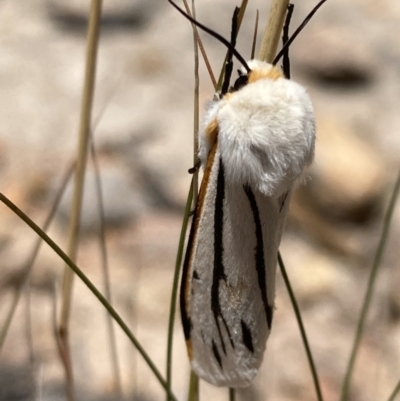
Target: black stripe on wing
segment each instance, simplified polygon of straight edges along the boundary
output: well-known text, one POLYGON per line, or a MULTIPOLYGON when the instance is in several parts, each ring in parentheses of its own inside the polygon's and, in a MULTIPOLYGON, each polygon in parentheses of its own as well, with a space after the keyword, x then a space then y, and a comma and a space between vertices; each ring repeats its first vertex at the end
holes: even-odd
POLYGON ((195 209, 190 232, 182 272, 180 294, 180 304, 181 318, 184 334, 185 340, 189 340, 191 336, 192 324, 191 318, 187 309, 187 302, 186 297, 187 287, 189 284, 189 269, 191 254, 191 250, 193 249, 193 245, 196 231, 195 226, 196 216, 198 212, 198 204, 195 209))
POLYGON ((220 338, 222 349, 225 355, 227 354, 225 343, 222 334, 220 324, 220 320, 222 320, 228 335, 232 347, 234 348, 234 346, 230 331, 222 312, 219 295, 220 285, 221 280, 227 281, 223 262, 224 249, 223 242, 223 235, 225 188, 225 176, 224 167, 221 157, 219 160, 219 167, 217 179, 217 183, 214 213, 214 255, 213 280, 211 290, 211 307, 220 338))
POLYGON ((249 351, 253 353, 254 352, 254 348, 252 336, 250 329, 243 319, 241 319, 242 339, 243 343, 247 348, 249 351))
POLYGON ((214 166, 215 155, 217 150, 216 143, 210 151, 208 157, 204 172, 204 174, 200 189, 198 200, 193 215, 191 227, 182 271, 180 294, 180 303, 181 317, 184 335, 188 345, 189 357, 191 352, 189 340, 190 340, 193 325, 189 309, 189 288, 192 288, 192 281, 200 278, 199 272, 195 270, 191 273, 191 267, 195 241, 196 241, 197 231, 199 227, 201 214, 202 214, 205 200, 208 193, 212 170, 213 170, 214 166))
POLYGON ((268 326, 269 330, 271 328, 273 313, 273 308, 268 304, 267 287, 266 266, 265 268, 264 250, 263 235, 261 221, 258 207, 256 199, 254 193, 248 185, 246 185, 243 187, 249 201, 252 212, 255 225, 256 244, 255 251, 255 256, 256 268, 258 280, 258 284, 260 289, 268 326))

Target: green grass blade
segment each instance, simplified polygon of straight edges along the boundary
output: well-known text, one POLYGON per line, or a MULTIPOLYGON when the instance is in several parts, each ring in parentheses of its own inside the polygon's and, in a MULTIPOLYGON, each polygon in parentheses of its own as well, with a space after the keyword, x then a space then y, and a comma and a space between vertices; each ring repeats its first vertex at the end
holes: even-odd
POLYGON ((173 333, 175 317, 177 296, 178 290, 179 279, 181 267, 187 229, 193 197, 193 181, 192 181, 187 199, 183 221, 180 236, 177 254, 172 289, 170 306, 168 330, 167 350, 166 378, 168 393, 166 394, 170 394, 172 379, 172 360, 173 338, 173 333))
MULTIPOLYGON (((95 174, 95 182, 96 194, 98 202, 99 222, 99 242, 101 267, 104 283, 104 294, 108 302, 112 304, 112 296, 110 270, 108 254, 106 242, 105 211, 103 196, 103 189, 99 163, 95 147, 93 135, 91 135, 90 152, 93 163, 95 174)), ((120 363, 118 353, 115 328, 111 316, 107 313, 106 318, 107 330, 110 353, 111 364, 113 376, 112 390, 117 399, 122 399, 122 393, 123 395, 120 363)))
POLYGON ((199 379, 195 373, 191 370, 190 377, 189 386, 188 397, 188 401, 199 401, 199 379))
POLYGON ((397 395, 400 391, 400 379, 397 384, 392 393, 388 399, 388 401, 395 401, 395 399, 397 395))
POLYGON ((380 240, 375 255, 373 265, 371 270, 365 295, 359 319, 351 353, 347 368, 343 382, 340 400, 343 401, 347 401, 349 396, 350 384, 353 371, 360 344, 364 329, 366 319, 373 293, 373 291, 377 275, 381 262, 383 253, 385 248, 389 233, 390 225, 399 191, 400 187, 400 170, 394 187, 388 207, 385 214, 380 240))
MULTIPOLYGON (((32 252, 27 261, 23 270, 22 277, 23 277, 15 291, 11 306, 4 323, 0 331, 0 355, 11 324, 24 287, 27 283, 33 266, 42 244, 42 240, 39 236, 35 244, 32 252)), ((75 163, 73 163, 68 169, 57 192, 50 211, 43 225, 43 231, 47 231, 54 217, 57 210, 66 186, 74 171, 75 163)))
MULTIPOLYGON (((73 271, 83 282, 106 309, 131 341, 143 358, 159 382, 166 391, 168 391, 168 387, 166 382, 159 371, 142 346, 117 312, 109 303, 106 299, 81 270, 53 240, 24 213, 4 195, 0 192, 0 201, 2 202, 18 216, 33 230, 48 244, 73 271)), ((170 392, 169 393, 170 400, 177 401, 176 397, 170 392)))
POLYGON ((298 323, 302 339, 311 371, 315 389, 318 401, 323 401, 323 398, 320 385, 317 371, 312 355, 310 347, 301 315, 300 310, 293 291, 291 286, 290 281, 285 268, 281 254, 278 251, 278 261, 283 278, 290 297, 291 302, 295 313, 296 319, 298 323))

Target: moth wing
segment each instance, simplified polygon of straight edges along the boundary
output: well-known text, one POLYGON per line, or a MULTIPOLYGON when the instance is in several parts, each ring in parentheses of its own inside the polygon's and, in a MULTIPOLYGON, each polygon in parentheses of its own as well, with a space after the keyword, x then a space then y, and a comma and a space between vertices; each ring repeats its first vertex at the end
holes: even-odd
POLYGON ((253 188, 230 182, 226 180, 223 162, 217 144, 210 153, 199 197, 199 202, 193 222, 183 272, 181 294, 181 312, 189 356, 193 369, 197 375, 216 386, 241 387, 249 385, 257 373, 262 361, 272 322, 275 292, 275 278, 278 248, 288 203, 288 199, 268 197, 253 188))

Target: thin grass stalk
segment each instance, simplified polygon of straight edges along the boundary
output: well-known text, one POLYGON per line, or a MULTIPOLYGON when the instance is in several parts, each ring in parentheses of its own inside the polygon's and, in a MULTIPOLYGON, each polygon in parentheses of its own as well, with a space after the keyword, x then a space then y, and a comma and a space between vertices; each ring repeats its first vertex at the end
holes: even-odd
MULTIPOLYGON (((131 323, 131 330, 138 332, 140 327, 139 317, 140 319, 139 311, 141 282, 144 263, 143 240, 143 234, 142 225, 139 225, 137 231, 137 239, 132 250, 134 257, 133 261, 135 268, 132 272, 133 276, 133 281, 131 289, 132 296, 129 303, 129 312, 127 317, 131 323)), ((137 353, 134 353, 130 359, 131 365, 130 363, 131 371, 130 376, 131 380, 132 396, 134 400, 138 397, 138 374, 140 371, 137 353)))
MULTIPOLYGON (((101 257, 101 265, 104 281, 104 294, 109 303, 112 304, 112 295, 110 281, 110 273, 108 257, 105 234, 105 216, 104 207, 102 186, 100 174, 100 170, 92 135, 90 150, 95 172, 96 190, 98 202, 99 216, 99 241, 101 257)), ((117 346, 115 330, 111 316, 106 312, 107 330, 111 353, 111 361, 113 376, 113 388, 117 397, 121 400, 123 395, 117 346)))
POLYGON ((285 19, 287 8, 290 0, 273 0, 270 9, 269 16, 264 33, 259 52, 258 59, 270 63, 272 63, 275 57, 280 39, 285 19))
MULTIPOLYGON (((54 282, 52 288, 51 296, 52 298, 52 313, 51 320, 53 334, 57 343, 59 340, 57 322, 57 318, 59 294, 59 289, 57 283, 58 282, 54 282)), ((40 236, 38 237, 42 240, 40 236)))
MULTIPOLYGON (((101 16, 102 0, 92 0, 91 4, 88 30, 86 60, 84 84, 82 99, 79 134, 77 166, 75 175, 74 188, 71 210, 69 233, 68 253, 72 260, 76 260, 78 242, 81 208, 83 195, 84 179, 86 168, 88 148, 90 137, 90 125, 95 83, 95 75, 101 16)), ((61 315, 59 327, 60 332, 63 337, 63 332, 67 330, 70 312, 73 281, 73 273, 66 265, 64 275, 62 295, 61 315)))
POLYGON ((173 338, 173 333, 175 317, 177 296, 178 290, 180 272, 181 268, 186 235, 190 212, 193 200, 194 189, 192 180, 185 208, 184 217, 182 225, 176 259, 174 275, 171 296, 168 328, 167 345, 167 359, 166 372, 167 394, 167 400, 170 400, 171 387, 172 377, 172 360, 173 338))
MULTIPOLYGON (((199 64, 198 49, 200 48, 201 52, 214 87, 215 89, 217 84, 197 29, 196 25, 192 24, 194 43, 194 75, 195 79, 194 96, 194 116, 193 161, 193 175, 185 210, 184 219, 182 225, 176 260, 172 291, 169 318, 167 348, 167 361, 166 376, 168 389, 171 390, 172 380, 172 357, 173 335, 173 329, 175 317, 177 293, 178 293, 178 286, 187 229, 190 211, 197 204, 198 190, 198 171, 199 161, 198 156, 199 104, 199 64)), ((191 370, 188 399, 194 400, 198 400, 198 378, 191 370)), ((187 14, 196 19, 194 0, 192 0, 192 12, 188 5, 187 0, 183 0, 187 14)))
MULTIPOLYGON (((59 288, 57 284, 59 283, 55 282, 53 286, 52 299, 53 303, 52 314, 52 326, 54 338, 56 343, 57 349, 61 349, 62 346, 58 328, 57 315, 58 308, 59 292, 59 288)), ((42 240, 41 236, 39 234, 39 238, 42 240)))
MULTIPOLYGON (((199 151, 199 141, 198 137, 199 129, 199 88, 200 84, 199 71, 199 43, 196 26, 192 23, 194 46, 194 78, 195 82, 194 87, 194 107, 193 111, 194 115, 193 121, 194 125, 193 140, 193 166, 198 166, 199 164, 198 149, 199 151)), ((193 209, 197 205, 198 193, 198 185, 199 175, 198 168, 196 168, 193 174, 193 209)), ((192 0, 192 10, 193 18, 196 19, 195 0, 192 0)))
POLYGON ((377 249, 375 253, 373 264, 370 274, 361 310, 350 357, 343 382, 340 400, 345 401, 349 400, 349 393, 351 380, 358 352, 364 329, 367 315, 370 305, 377 276, 389 234, 390 226, 399 192, 400 186, 400 169, 395 183, 388 207, 385 214, 382 231, 377 249))
MULTIPOLYGON (((193 154, 194 166, 198 166, 200 164, 198 155, 199 147, 199 137, 198 139, 200 122, 199 111, 200 108, 199 103, 199 88, 200 84, 199 71, 199 53, 198 55, 199 46, 202 45, 201 41, 195 39, 200 39, 197 34, 196 26, 192 23, 194 39, 194 59, 195 63, 194 68, 194 76, 195 80, 194 93, 194 133, 193 154)), ((199 388, 199 378, 191 370, 190 381, 190 390, 193 390, 193 400, 197 401, 200 399, 199 388)), ((197 205, 199 186, 199 172, 196 168, 193 175, 193 211, 197 205)), ((192 10, 194 18, 196 18, 195 0, 192 0, 192 10)), ((210 66, 209 74, 215 86, 215 78, 212 70, 210 66)), ((204 51, 206 57, 205 60, 207 60, 207 56, 204 51)))
MULTIPOLYGON (((199 109, 200 109, 199 102, 199 88, 200 84, 199 69, 199 44, 201 44, 197 32, 196 26, 192 23, 194 46, 194 78, 195 82, 194 89, 194 111, 193 109, 194 116, 193 121, 194 125, 193 140, 193 158, 194 166, 199 166, 200 162, 198 154, 199 152, 199 128, 200 124, 199 109)), ((199 379, 191 369, 189 387, 189 393, 188 397, 196 401, 200 400, 199 389, 199 379)), ((193 211, 196 207, 198 199, 199 183, 199 169, 195 168, 193 175, 193 195, 192 209, 193 211)), ((195 0, 192 0, 192 13, 194 18, 196 19, 196 13, 195 0)), ((210 66, 209 73, 213 83, 215 86, 215 78, 210 66)), ((206 57, 206 53, 204 52, 206 57)))
POLYGON ((399 395, 400 389, 400 380, 399 380, 396 386, 388 399, 388 401, 395 401, 395 399, 397 395, 398 393, 399 395))
POLYGON ((229 401, 235 401, 236 397, 235 390, 234 388, 229 388, 229 401))
MULTIPOLYGON (((34 264, 42 244, 42 240, 39 236, 26 263, 22 273, 22 278, 15 291, 14 292, 14 296, 8 313, 0 333, 0 355, 10 327, 24 287, 27 283, 34 264)), ((51 209, 41 229, 46 232, 49 228, 52 222, 66 187, 72 175, 75 168, 75 163, 72 163, 64 175, 60 186, 52 203, 51 209)))
POLYGON ((25 331, 26 335, 28 352, 29 356, 29 365, 30 369, 29 376, 32 394, 37 394, 37 389, 35 377, 36 368, 36 364, 34 348, 33 337, 32 323, 31 304, 31 295, 29 282, 27 282, 25 286, 25 301, 26 299, 25 308, 25 331))
POLYGON ((189 387, 188 392, 188 401, 199 401, 199 379, 197 375, 192 371, 190 373, 189 387))
POLYGON ((317 371, 305 329, 302 319, 299 307, 296 299, 288 276, 286 270, 281 254, 278 251, 278 263, 292 304, 301 335, 302 340, 305 348, 307 357, 312 375, 313 380, 317 398, 318 401, 323 401, 323 398, 321 388, 317 371))
POLYGON ((254 29, 252 47, 250 59, 254 59, 255 55, 256 44, 257 40, 258 29, 259 17, 259 11, 257 8, 256 14, 255 25, 254 29))
MULTIPOLYGON (((208 72, 214 88, 216 88, 217 84, 216 80, 214 75, 203 44, 199 35, 198 32, 196 25, 192 24, 195 40, 197 43, 198 47, 200 50, 208 72)), ((193 16, 187 2, 187 0, 183 0, 186 11, 188 15, 194 17, 192 18, 196 18, 195 11, 193 0, 192 0, 193 16)))
POLYGON ((43 399, 43 381, 44 377, 43 372, 43 363, 40 363, 38 368, 36 371, 37 390, 34 396, 33 400, 36 401, 42 401, 43 399))
MULTIPOLYGON (((0 193, 0 201, 2 202, 19 217, 49 245, 55 252, 73 271, 82 281, 106 309, 130 340, 135 347, 139 352, 157 379, 164 389, 167 390, 167 385, 165 380, 149 356, 121 317, 118 313, 96 287, 83 272, 61 248, 23 212, 12 202, 7 198, 4 194, 0 193)), ((177 401, 177 398, 170 392, 170 399, 173 401, 177 401)))
MULTIPOLYGON (((71 206, 71 210, 68 243, 68 253, 72 260, 76 260, 79 237, 79 232, 81 209, 84 187, 84 182, 88 149, 88 145, 90 138, 90 128, 92 108, 95 84, 95 77, 99 37, 101 21, 102 0, 92 0, 91 3, 88 29, 86 58, 85 77, 82 100, 80 122, 78 149, 77 166, 74 185, 74 192, 71 206)), ((68 327, 72 300, 73 278, 73 272, 65 265, 64 273, 61 308, 59 328, 60 337, 62 346, 59 350, 65 365, 65 369, 68 392, 68 401, 74 400, 73 391, 73 381, 68 334, 68 327)))

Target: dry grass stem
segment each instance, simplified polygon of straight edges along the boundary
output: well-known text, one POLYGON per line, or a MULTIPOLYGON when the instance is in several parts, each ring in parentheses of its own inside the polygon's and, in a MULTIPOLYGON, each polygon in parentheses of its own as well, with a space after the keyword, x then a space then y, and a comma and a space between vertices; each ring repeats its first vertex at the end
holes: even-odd
MULTIPOLYGON (((102 0, 92 0, 90 10, 87 40, 86 62, 84 84, 82 99, 79 135, 77 166, 75 175, 74 190, 71 209, 68 244, 68 254, 72 260, 76 260, 79 237, 79 232, 81 209, 84 187, 84 180, 87 160, 88 148, 90 137, 90 130, 92 107, 94 92, 97 55, 101 20, 102 0)), ((74 272, 66 265, 65 267, 62 294, 61 313, 59 326, 60 346, 60 354, 64 363, 68 392, 68 401, 74 400, 73 391, 73 382, 71 361, 68 340, 68 326, 71 306, 74 272)))
POLYGON ((276 54, 278 46, 280 40, 288 5, 290 0, 273 0, 272 4, 271 4, 269 16, 262 40, 258 57, 259 60, 265 61, 269 63, 272 63, 276 54))

